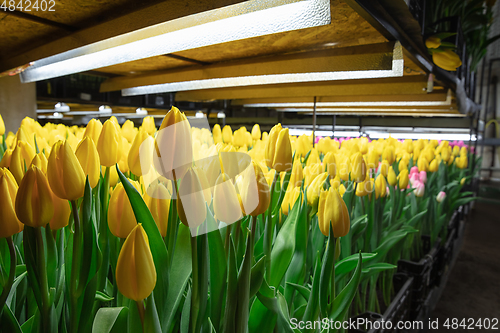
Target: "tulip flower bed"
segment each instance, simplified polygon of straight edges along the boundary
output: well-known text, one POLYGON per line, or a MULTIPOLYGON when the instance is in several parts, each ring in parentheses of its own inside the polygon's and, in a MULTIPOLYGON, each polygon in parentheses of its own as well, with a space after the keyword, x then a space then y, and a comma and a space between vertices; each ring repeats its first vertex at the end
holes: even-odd
POLYGON ((0 171, 0 332, 21 332, 322 332, 327 322, 332 331, 343 331, 335 324, 369 311, 376 313, 391 312, 391 318, 406 318, 407 314, 396 310, 407 306, 404 296, 424 285, 418 272, 409 281, 406 274, 396 273, 401 260, 414 264, 426 256, 432 244, 446 245, 455 231, 448 223, 458 207, 474 199, 461 189, 471 176, 468 167, 469 151, 446 141, 375 140, 360 138, 339 141, 321 137, 313 147, 311 136, 293 137, 279 124, 263 134, 256 124, 250 133, 243 127, 233 132, 229 126, 206 129, 192 128, 183 113, 172 107, 157 130, 152 117, 146 117, 138 129, 129 120, 120 126, 114 116, 103 124, 93 118, 85 128, 48 124, 44 126, 26 117, 16 134, 5 135, 1 118, 0 171))

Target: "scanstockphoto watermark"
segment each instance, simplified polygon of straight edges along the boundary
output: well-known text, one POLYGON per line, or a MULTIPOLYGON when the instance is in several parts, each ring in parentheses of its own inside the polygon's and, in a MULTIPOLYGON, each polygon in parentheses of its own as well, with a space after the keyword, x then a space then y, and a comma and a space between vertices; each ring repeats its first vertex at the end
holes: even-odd
POLYGON ((377 330, 406 329, 419 330, 423 329, 424 325, 422 321, 399 321, 395 323, 381 319, 379 320, 373 321, 366 318, 350 318, 344 321, 337 321, 326 318, 315 321, 301 321, 293 317, 290 321, 290 328, 294 330, 297 329, 301 330, 306 329, 318 329, 323 330, 327 329, 338 330, 342 329, 347 330, 356 330, 358 329, 368 331, 373 329, 377 330))

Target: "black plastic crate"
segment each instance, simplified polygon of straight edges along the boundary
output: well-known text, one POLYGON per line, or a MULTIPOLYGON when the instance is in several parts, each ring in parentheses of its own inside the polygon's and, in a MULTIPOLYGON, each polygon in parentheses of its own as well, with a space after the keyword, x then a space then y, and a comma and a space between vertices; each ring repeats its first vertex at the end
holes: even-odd
POLYGON ((448 225, 448 235, 455 231, 454 236, 456 238, 458 237, 459 221, 459 215, 458 211, 454 211, 448 225))
POLYGON ((457 229, 452 229, 448 234, 447 239, 444 245, 440 247, 438 253, 438 257, 437 261, 438 265, 437 271, 437 275, 434 281, 435 286, 439 286, 441 284, 441 280, 447 269, 453 257, 454 244, 455 242, 457 232, 458 233, 457 229))
POLYGON ((437 271, 439 267, 437 263, 440 245, 439 246, 440 240, 436 241, 431 248, 430 246, 430 237, 423 235, 422 239, 424 251, 428 249, 427 254, 417 262, 406 260, 398 260, 398 272, 403 272, 414 278, 412 289, 410 319, 413 320, 417 317, 422 307, 434 284, 434 282, 437 276, 437 271))
POLYGON ((412 289, 414 278, 404 273, 396 273, 393 277, 394 289, 396 293, 390 305, 388 306, 383 315, 368 311, 351 319, 356 322, 361 318, 372 323, 364 327, 359 327, 353 330, 349 330, 349 333, 393 333, 400 332, 396 326, 399 321, 406 321, 410 319, 412 289), (378 321, 382 321, 379 323, 374 323, 378 321))

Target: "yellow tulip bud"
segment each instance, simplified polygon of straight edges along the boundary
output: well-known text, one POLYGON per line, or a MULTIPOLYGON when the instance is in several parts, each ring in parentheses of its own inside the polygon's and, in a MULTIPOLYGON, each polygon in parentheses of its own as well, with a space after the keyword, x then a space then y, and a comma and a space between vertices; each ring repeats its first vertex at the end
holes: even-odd
MULTIPOLYGON (((135 216, 130 202, 122 183, 118 183, 112 192, 109 203, 108 213, 107 216, 109 229, 114 236, 121 238, 127 238, 128 235, 137 224, 135 216)), ((130 181, 135 188, 140 192, 140 187, 138 183, 134 181, 130 181)))
POLYGON ((35 155, 35 152, 31 145, 23 141, 18 141, 16 146, 13 151, 10 163, 10 170, 15 178, 19 185, 25 173, 25 169, 30 166, 31 162, 35 155))
POLYGON ((248 215, 257 216, 264 213, 269 208, 270 202, 270 189, 262 170, 258 164, 252 161, 250 165, 246 168, 242 174, 242 181, 239 189, 243 206, 248 215))
POLYGON ((85 185, 85 175, 80 163, 67 141, 58 141, 52 148, 48 161, 47 174, 51 189, 59 198, 69 200, 75 200, 81 197, 83 197, 85 185))
POLYGON ((337 174, 334 179, 330 179, 330 186, 335 187, 333 188, 338 189, 340 185, 340 178, 337 174))
POLYGON ((333 234, 335 238, 342 237, 348 234, 350 227, 350 219, 348 211, 344 201, 341 197, 337 190, 332 187, 326 191, 322 190, 320 194, 318 209, 318 221, 320 229, 324 236, 329 236, 329 227, 333 228, 333 234))
MULTIPOLYGON (((13 149, 8 148, 4 153, 2 158, 0 161, 0 167, 7 168, 11 167, 10 166, 13 149)), ((16 182, 17 184, 17 181, 16 182)))
POLYGON ((0 114, 0 136, 3 136, 5 133, 5 125, 2 117, 0 114))
POLYGON ((373 191, 374 184, 372 179, 368 179, 363 182, 357 184, 356 191, 356 196, 361 197, 371 194, 373 191))
POLYGON ((297 186, 301 186, 303 181, 304 175, 302 164, 301 165, 300 161, 297 161, 293 163, 293 165, 292 170, 289 181, 289 188, 292 188, 297 186))
POLYGON ((389 166, 390 165, 388 161, 384 159, 380 165, 380 174, 381 174, 385 177, 387 177, 388 176, 389 166))
POLYGON ((428 171, 429 167, 429 164, 427 158, 425 156, 421 156, 418 160, 417 162, 418 170, 421 171, 428 171))
POLYGON ((130 148, 127 159, 129 170, 135 175, 139 177, 143 175, 148 173, 150 164, 144 162, 149 160, 148 156, 152 156, 153 151, 148 150, 146 145, 142 146, 142 154, 141 151, 141 146, 145 140, 150 138, 150 136, 145 130, 141 128, 135 137, 130 148), (141 165, 141 159, 145 165, 141 165), (141 155, 144 154, 145 156, 141 155))
POLYGON ((306 166, 309 165, 320 163, 321 163, 317 149, 313 148, 312 148, 308 157, 306 164, 306 166))
POLYGON ((252 129, 251 135, 253 140, 260 140, 261 138, 261 132, 259 124, 255 124, 252 129))
POLYGON ((289 214, 289 210, 291 210, 295 204, 295 203, 300 195, 301 191, 300 192, 300 187, 294 187, 291 189, 287 189, 283 202, 281 206, 281 209, 284 215, 288 215, 289 214))
POLYGON ((314 178, 314 179, 311 183, 307 188, 307 200, 308 204, 312 207, 315 207, 318 203, 320 192, 323 187, 324 183, 328 176, 328 172, 324 172, 314 178))
MULTIPOLYGON (((304 183, 305 187, 309 186, 316 177, 317 176, 323 172, 322 169, 323 171, 322 165, 318 163, 318 164, 308 166, 304 167, 303 171, 304 177, 304 183)), ((296 163, 301 163, 297 161, 296 163)))
POLYGON ((219 124, 215 124, 213 127, 212 132, 214 144, 222 143, 222 134, 221 129, 219 124))
POLYGON ((100 178, 100 160, 98 152, 94 142, 91 137, 84 137, 77 147, 75 154, 81 166, 84 173, 88 177, 90 185, 93 189, 98 183, 100 178))
POLYGON ((409 174, 407 169, 401 170, 398 176, 399 182, 399 188, 402 189, 406 189, 408 185, 409 181, 409 174))
POLYGON ((446 50, 442 52, 434 52, 432 53, 432 57, 434 64, 448 71, 456 71, 456 69, 462 65, 462 62, 460 58, 456 53, 449 49, 446 50))
POLYGON ((358 183, 362 182, 366 179, 366 175, 367 171, 366 164, 360 152, 358 152, 351 156, 351 180, 356 182, 358 183))
POLYGON ((15 203, 18 187, 15 179, 8 169, 0 168, 0 238, 6 238, 18 233, 24 229, 24 225, 19 220, 16 214, 15 207, 15 203))
POLYGON ((47 174, 47 167, 48 161, 44 154, 41 152, 37 154, 36 154, 32 160, 30 166, 35 165, 45 174, 47 174))
POLYGON ((441 39, 435 36, 430 36, 432 37, 427 38, 425 42, 427 48, 431 48, 435 49, 439 47, 441 44, 441 39))
POLYGON ((408 165, 406 161, 405 160, 401 160, 399 163, 398 167, 398 171, 401 172, 403 170, 408 169, 408 165))
POLYGON ((379 175, 378 175, 375 181, 375 190, 376 198, 383 197, 387 196, 386 195, 386 188, 387 186, 385 177, 381 174, 379 175))
POLYGON ((215 185, 213 203, 214 213, 217 219, 227 224, 233 223, 237 221, 243 217, 241 208, 240 204, 235 187, 230 179, 225 174, 221 174, 217 180, 215 185))
POLYGON ((460 155, 463 156, 467 156, 467 147, 463 146, 464 147, 461 147, 460 151, 460 155))
POLYGON ((97 150, 99 154, 101 166, 111 167, 120 161, 120 151, 121 139, 120 134, 116 125, 113 121, 107 120, 104 124, 97 143, 97 150))
POLYGON ((337 173, 342 180, 347 181, 349 180, 349 176, 351 168, 351 165, 350 158, 346 156, 339 155, 336 157, 337 167, 337 173))
POLYGON ((168 179, 173 180, 182 178, 183 176, 191 166, 193 161, 193 153, 192 144, 191 127, 185 115, 176 108, 172 106, 171 110, 165 115, 156 138, 156 150, 153 156, 154 165, 156 169, 160 174, 168 179))
POLYGON ((272 183, 275 177, 276 171, 274 169, 270 169, 265 175, 266 181, 268 184, 268 186, 272 186, 272 183))
POLYGON ((455 160, 455 164, 456 164, 458 168, 463 169, 467 168, 468 166, 468 161, 467 156, 463 155, 459 156, 457 156, 455 160))
POLYGON ((390 186, 395 186, 397 182, 397 178, 392 166, 390 166, 389 169, 388 173, 387 180, 390 186))
POLYGON ((438 171, 439 165, 437 161, 437 159, 433 159, 429 165, 429 167, 428 171, 433 172, 434 172, 438 171))
POLYGON ((465 183, 466 179, 464 176, 460 181, 460 185, 463 186, 465 183))
POLYGON ((409 139, 405 139, 403 143, 403 148, 406 152, 410 154, 413 153, 414 148, 413 145, 413 140, 409 139))
POLYGON ((328 152, 325 156, 323 160, 323 163, 327 172, 328 172, 330 179, 332 179, 336 177, 336 172, 337 174, 336 167, 336 163, 335 154, 334 156, 333 152, 328 152))
POLYGON ((222 138, 224 143, 232 143, 232 137, 233 135, 231 127, 228 125, 226 125, 222 130, 222 138))
POLYGON ((51 230, 57 230, 66 227, 68 224, 71 212, 71 208, 69 203, 67 200, 57 197, 51 190, 51 195, 54 208, 54 214, 52 218, 49 223, 51 230))
POLYGON ((37 166, 32 166, 26 173, 21 182, 16 196, 15 209, 18 219, 23 223, 31 227, 42 227, 49 223, 53 216, 54 210, 50 189, 46 178, 42 171, 37 166))
POLYGON ((376 150, 374 149, 373 149, 369 151, 367 155, 367 166, 369 169, 373 169, 377 168, 379 159, 379 156, 376 150))
POLYGON ((340 184, 339 188, 338 186, 338 191, 341 196, 342 197, 343 197, 346 191, 346 189, 344 185, 345 184, 340 184))
POLYGON ((265 153, 265 157, 267 166, 276 170, 277 172, 288 171, 292 168, 292 151, 290 139, 289 132, 288 128, 282 129, 281 124, 277 124, 277 125, 273 127, 269 136, 269 140, 266 144, 265 153))
POLYGON ((145 196, 145 201, 154 219, 160 233, 162 237, 166 237, 167 233, 168 224, 170 208, 171 196, 172 189, 170 185, 170 190, 166 187, 164 183, 153 182, 150 186, 146 195, 145 196))
POLYGON ((200 226, 205 221, 206 215, 206 203, 202 186, 198 175, 195 168, 189 168, 186 172, 180 183, 179 192, 177 200, 177 208, 179 217, 182 223, 188 227, 192 228, 200 226))
POLYGON ((129 119, 125 121, 121 128, 122 134, 122 135, 128 142, 132 142, 132 141, 135 137, 136 136, 134 123, 130 120, 129 119))
POLYGON ((141 224, 137 224, 127 237, 120 251, 118 258, 116 269, 116 279, 117 287, 124 296, 135 301, 140 301, 146 298, 151 294, 155 287, 157 278, 156 271, 151 251, 149 245, 148 237, 141 224))
POLYGON ((93 140, 94 144, 98 142, 103 126, 100 120, 92 118, 87 125, 83 136, 85 137, 89 137, 93 140))
POLYGON ((394 163, 395 159, 395 154, 394 147, 392 146, 387 146, 384 150, 382 154, 382 160, 387 160, 389 164, 390 165, 392 165, 394 163))

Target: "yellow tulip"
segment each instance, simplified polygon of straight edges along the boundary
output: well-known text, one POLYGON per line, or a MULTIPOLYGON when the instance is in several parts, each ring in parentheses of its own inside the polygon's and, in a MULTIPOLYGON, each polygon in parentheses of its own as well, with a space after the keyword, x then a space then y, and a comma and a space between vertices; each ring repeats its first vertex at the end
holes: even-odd
POLYGON ((395 159, 395 154, 394 147, 392 146, 387 146, 384 150, 382 154, 382 160, 387 160, 389 164, 390 165, 392 165, 394 163, 395 159))
POLYGON ((343 197, 346 191, 346 189, 344 185, 345 184, 340 184, 339 188, 338 186, 338 191, 341 197, 343 197))
POLYGON ((250 165, 246 168, 242 174, 242 181, 239 188, 239 192, 241 193, 241 199, 244 210, 248 215, 257 216, 264 213, 268 208, 270 204, 270 189, 262 170, 258 164, 252 161, 250 165))
POLYGON ((289 215, 289 210, 292 209, 301 193, 300 187, 295 187, 287 190, 281 206, 282 213, 285 215, 289 215))
POLYGON ((206 215, 206 203, 201 183, 195 168, 189 168, 182 179, 180 184, 177 202, 177 209, 179 217, 182 223, 188 227, 192 228, 200 226, 205 221, 206 215))
MULTIPOLYGON (((122 183, 118 183, 112 192, 109 202, 109 206, 107 216, 109 229, 114 236, 121 238, 127 238, 128 235, 137 224, 135 216, 130 202, 122 183)), ((140 192, 140 187, 138 183, 134 181, 130 181, 135 188, 140 192)))
POLYGON ((233 135, 231 127, 228 125, 227 125, 223 127, 222 132, 222 138, 224 143, 232 143, 232 137, 233 135))
POLYGON ((388 161, 384 159, 380 165, 380 174, 381 174, 385 177, 387 177, 388 176, 389 166, 390 165, 388 161))
POLYGON ((35 165, 45 174, 47 174, 47 167, 48 161, 44 154, 41 151, 40 153, 36 154, 32 160, 30 166, 35 165))
POLYGON ((84 173, 88 177, 90 185, 93 189, 98 183, 100 178, 100 158, 95 145, 92 138, 88 137, 84 137, 77 147, 75 154, 81 166, 84 173))
POLYGON ((233 223, 237 221, 243 217, 239 199, 237 194, 236 189, 232 181, 225 174, 221 174, 217 180, 214 190, 213 206, 215 217, 216 215, 217 219, 227 224, 233 223))
MULTIPOLYGON (((297 157, 305 157, 307 154, 312 148, 312 142, 309 137, 304 134, 297 138, 295 145, 295 153, 297 157)), ((279 123, 280 127, 281 129, 281 125, 279 123)))
POLYGON ((379 156, 376 150, 374 149, 371 150, 370 149, 367 155, 367 166, 369 169, 373 169, 377 168, 379 159, 379 156))
POLYGON ((10 166, 13 149, 8 148, 4 153, 2 158, 0 161, 0 167, 9 168, 10 166))
POLYGON ((421 156, 418 160, 417 162, 418 170, 421 171, 428 171, 429 167, 429 164, 427 158, 425 156, 421 156))
POLYGON ((468 161, 467 156, 461 155, 462 156, 457 156, 455 160, 455 164, 456 164, 458 168, 463 169, 467 168, 468 166, 468 161))
POLYGON ((336 167, 336 163, 335 154, 334 156, 333 152, 328 152, 325 156, 323 160, 323 166, 324 164, 326 170, 328 173, 330 179, 334 179, 335 178, 337 173, 336 167))
POLYGON ((460 150, 460 155, 463 156, 467 156, 467 147, 463 146, 460 150))
POLYGON ((429 165, 428 171, 433 172, 434 172, 438 171, 439 165, 437 161, 437 159, 433 159, 429 165))
POLYGON ((5 133, 5 125, 2 117, 0 114, 0 136, 3 136, 5 133))
POLYGON ((304 176, 304 173, 302 165, 299 160, 293 163, 293 165, 292 170, 289 181, 289 185, 287 185, 291 188, 298 186, 300 187, 302 184, 304 176))
POLYGON ((132 141, 135 137, 136 136, 134 123, 130 120, 129 119, 125 121, 121 128, 122 134, 122 135, 128 142, 132 142, 132 141))
POLYGON ((127 159, 129 170, 135 175, 139 177, 149 172, 149 163, 144 163, 144 161, 148 161, 153 152, 147 149, 147 142, 141 149, 141 146, 145 140, 151 138, 149 134, 145 130, 141 128, 135 137, 129 150, 127 159), (143 161, 143 163, 148 165, 141 165, 141 158, 143 161), (146 155, 148 156, 142 156, 142 154, 146 155), (142 153, 140 152, 142 148, 142 153))
POLYGON ((435 36, 430 36, 432 37, 427 38, 425 42, 425 44, 427 48, 431 48, 435 49, 439 47, 441 44, 441 39, 435 36))
POLYGON ((54 213, 52 218, 49 223, 51 230, 57 230, 66 227, 68 224, 71 212, 71 208, 69 203, 67 200, 57 197, 51 190, 51 195, 54 209, 54 213))
POLYGON ((222 134, 221 129, 219 124, 215 124, 213 127, 212 132, 214 144, 222 143, 222 134))
POLYGON ((388 182, 390 186, 395 186, 397 183, 397 178, 394 170, 392 166, 390 166, 389 169, 387 178, 387 182, 388 182))
POLYGON ((261 132, 259 124, 255 124, 252 129, 251 135, 253 140, 260 140, 261 138, 261 132))
POLYGON ((85 174, 75 154, 67 141, 58 141, 53 147, 48 160, 47 173, 48 178, 52 191, 60 198, 68 200, 75 200, 81 197, 83 197, 85 185, 85 174))
POLYGON ((24 229, 24 224, 21 223, 18 218, 15 211, 15 203, 18 187, 15 179, 8 169, 0 168, 0 234, 0 238, 6 238, 18 233, 24 229))
POLYGON ((460 185, 463 186, 465 183, 466 179, 464 176, 460 181, 460 185))
POLYGON ((409 174, 407 169, 405 169, 401 171, 398 176, 399 182, 399 188, 402 189, 406 189, 408 185, 409 181, 409 174))
POLYGON ((341 155, 337 155, 336 159, 337 165, 337 173, 342 180, 347 181, 349 180, 350 171, 351 169, 351 165, 350 158, 346 156, 341 155))
POLYGON ((144 198, 147 205, 151 213, 160 233, 162 237, 166 237, 167 233, 171 198, 171 188, 170 190, 162 183, 155 182, 150 185, 151 186, 144 198))
POLYGON ((107 120, 104 124, 101 131, 99 138, 97 142, 97 150, 99 154, 101 166, 111 167, 120 161, 120 152, 121 138, 118 129, 117 125, 111 120, 107 120))
POLYGON ((25 169, 30 166, 31 162, 35 155, 35 152, 31 145, 23 141, 18 141, 16 146, 13 151, 10 163, 10 170, 15 178, 19 185, 25 173, 25 169))
POLYGON ((359 183, 356 188, 356 196, 361 197, 371 194, 373 191, 373 187, 374 187, 372 179, 368 179, 363 182, 359 183))
POLYGON ((314 178, 314 179, 311 183, 307 188, 307 200, 308 204, 312 207, 315 207, 318 203, 320 192, 323 187, 324 183, 328 176, 328 172, 324 172, 314 178))
POLYGON ((398 166, 398 171, 400 172, 405 169, 408 169, 408 164, 405 160, 401 159, 398 166))
POLYGON ((168 179, 173 180, 182 178, 183 176, 191 166, 193 161, 193 153, 191 131, 191 127, 185 115, 176 108, 172 106, 171 110, 165 115, 156 138, 156 151, 153 155, 154 166, 159 173, 168 179))
POLYGON ((405 139, 403 143, 403 148, 406 152, 410 154, 413 153, 413 148, 414 150, 413 144, 413 140, 409 139, 405 139))
POLYGON ((342 237, 348 234, 350 227, 350 217, 345 203, 336 189, 330 187, 328 191, 322 190, 319 198, 318 215, 318 221, 320 229, 324 236, 329 236, 329 232, 330 226, 333 230, 333 234, 335 238, 342 237))
POLYGON ((268 186, 272 186, 272 183, 275 177, 276 171, 277 170, 272 169, 265 173, 266 182, 268 183, 268 186))
POLYGON ((446 50, 442 52, 434 52, 432 53, 432 57, 434 64, 448 71, 456 71, 456 69, 462 65, 462 62, 460 58, 456 53, 449 49, 446 50))
POLYGON ((147 298, 151 294, 155 287, 157 278, 156 271, 151 251, 149 245, 148 237, 141 224, 137 224, 126 238, 119 255, 116 268, 116 279, 117 287, 124 296, 135 301, 140 301, 147 298))
POLYGON ((85 137, 89 137, 93 140, 94 144, 98 142, 103 126, 99 119, 92 118, 87 125, 83 136, 85 137))
POLYGON ((15 209, 18 219, 27 226, 34 227, 44 227, 53 218, 54 210, 50 189, 46 178, 42 171, 37 166, 32 166, 26 173, 21 182, 16 196, 15 209))
POLYGON ((358 183, 362 182, 366 179, 366 175, 367 171, 366 164, 360 152, 358 152, 351 156, 351 172, 350 177, 352 181, 354 181, 358 183))
POLYGON ((385 177, 381 174, 379 175, 378 175, 375 181, 375 190, 376 198, 383 197, 387 196, 386 195, 386 188, 387 186, 385 177))
POLYGON ((308 157, 306 164, 306 166, 309 165, 320 163, 321 163, 318 152, 316 148, 312 148, 308 157))
POLYGON ((333 179, 330 179, 330 186, 335 187, 333 188, 338 189, 340 185, 340 179, 338 175, 333 179))
POLYGON ((269 139, 266 145, 265 153, 265 157, 267 166, 276 170, 277 172, 288 171, 292 168, 292 151, 290 139, 289 132, 288 128, 282 129, 281 124, 277 124, 277 125, 273 127, 269 136, 269 139))

